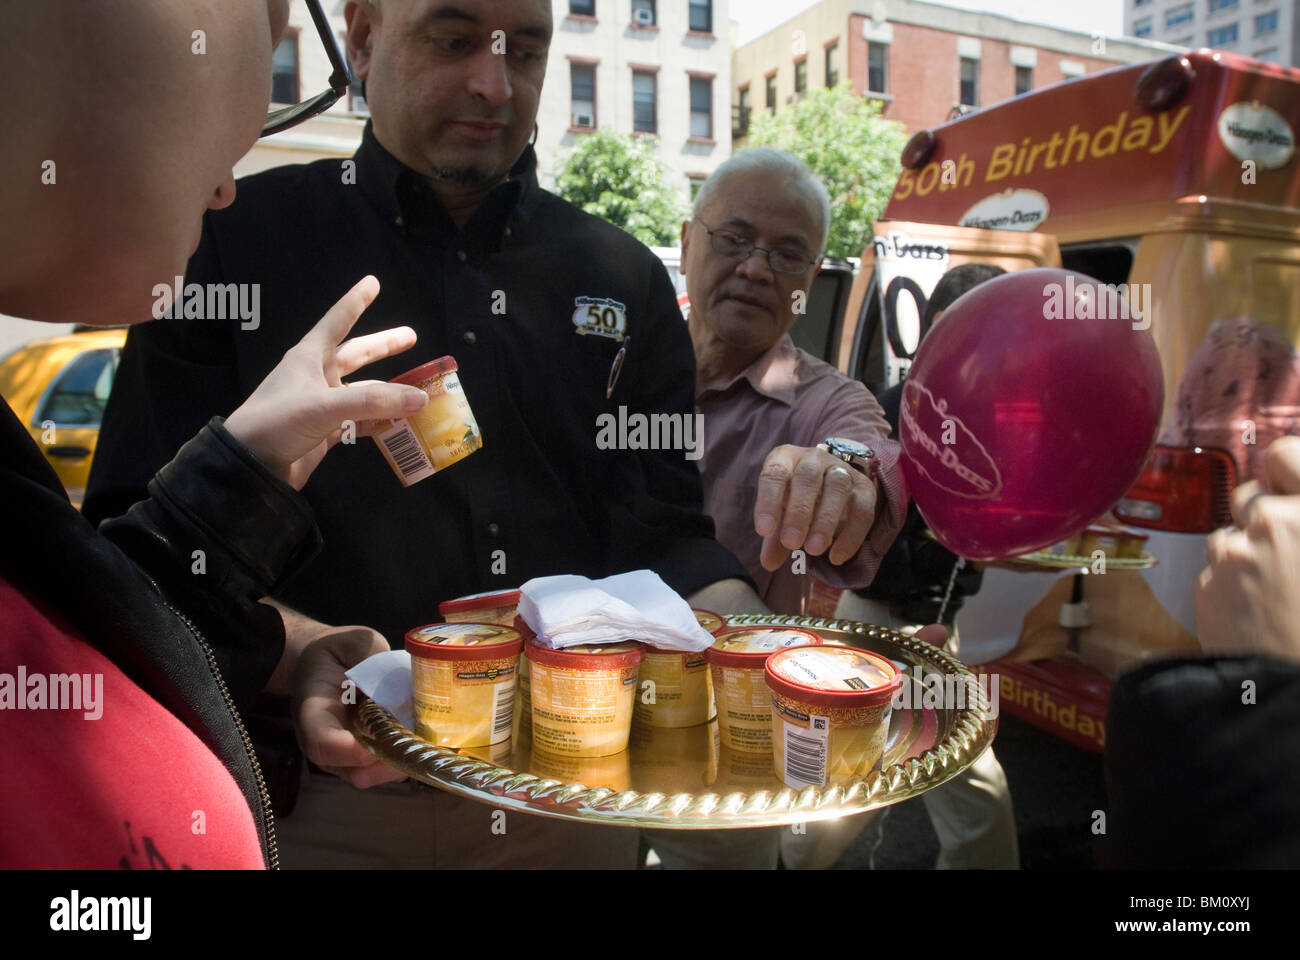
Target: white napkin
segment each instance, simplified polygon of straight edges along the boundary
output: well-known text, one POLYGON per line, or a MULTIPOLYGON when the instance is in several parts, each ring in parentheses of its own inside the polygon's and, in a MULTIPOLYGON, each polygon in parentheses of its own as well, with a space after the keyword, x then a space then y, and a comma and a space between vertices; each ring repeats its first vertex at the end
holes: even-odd
POLYGON ((354 682, 360 691, 393 714, 397 720, 409 729, 415 728, 412 700, 411 655, 406 650, 396 650, 373 655, 347 671, 345 675, 354 682))
POLYGON ((689 604, 670 588, 651 570, 638 570, 594 581, 582 576, 566 575, 532 579, 523 585, 518 612, 533 630, 542 644, 557 649, 587 644, 601 644, 638 639, 655 647, 696 653, 712 645, 714 638, 700 626, 689 604))

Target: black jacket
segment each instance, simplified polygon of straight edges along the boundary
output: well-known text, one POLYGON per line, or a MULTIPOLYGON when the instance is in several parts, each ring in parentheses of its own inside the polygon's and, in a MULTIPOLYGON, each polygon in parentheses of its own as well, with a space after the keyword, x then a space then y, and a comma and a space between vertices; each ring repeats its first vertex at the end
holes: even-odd
POLYGON ((1221 659, 1180 659, 1149 664, 1122 676, 1113 687, 1107 720, 1106 777, 1110 799, 1108 816, 1109 866, 1149 869, 1215 868, 1219 869, 1300 868, 1300 672, 1300 665, 1266 657, 1221 659))
POLYGON ((284 635, 279 613, 256 601, 319 548, 319 540, 309 508, 298 494, 275 478, 215 420, 183 448, 149 485, 150 497, 96 531, 71 505, 55 474, 9 407, 0 403, 0 499, 5 511, 5 535, 0 540, 0 572, 26 595, 44 600, 138 685, 185 724, 221 759, 240 787, 252 810, 268 867, 278 865, 269 799, 239 712, 265 684, 283 651, 284 635))
POLYGON ((451 354, 482 434, 482 450, 406 489, 370 439, 337 446, 304 487, 327 549, 276 598, 325 623, 366 623, 398 647, 406 630, 438 620, 439 601, 484 590, 516 587, 531 578, 566 572, 600 577, 646 566, 684 596, 720 579, 749 579, 744 567, 716 541, 703 501, 698 465, 677 449, 609 449, 601 445, 601 416, 694 414, 695 368, 691 340, 662 262, 630 236, 540 188, 529 149, 509 180, 495 188, 463 229, 454 225, 420 176, 385 151, 368 128, 356 158, 277 168, 239 181, 239 202, 206 215, 203 242, 188 268, 186 284, 240 284, 259 293, 257 324, 228 314, 140 325, 129 335, 107 408, 83 510, 93 521, 115 515, 139 498, 149 477, 210 417, 234 410, 349 287, 368 272, 379 278, 383 290, 354 326, 352 337, 409 324, 420 336, 413 351, 366 366, 364 378, 388 380, 428 360, 451 354), (625 321, 624 340, 596 322, 625 321), (611 368, 625 345, 624 363, 610 393, 611 368))

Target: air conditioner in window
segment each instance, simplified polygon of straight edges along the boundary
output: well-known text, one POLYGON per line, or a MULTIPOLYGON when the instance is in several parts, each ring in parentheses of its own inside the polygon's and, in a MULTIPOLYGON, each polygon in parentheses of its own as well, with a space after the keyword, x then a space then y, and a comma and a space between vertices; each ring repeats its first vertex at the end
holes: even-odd
POLYGON ((645 8, 638 8, 633 11, 633 19, 636 24, 640 26, 653 26, 655 17, 653 10, 645 8))
POLYGON ((573 126, 581 128, 594 128, 594 118, 590 115, 573 115, 573 126))

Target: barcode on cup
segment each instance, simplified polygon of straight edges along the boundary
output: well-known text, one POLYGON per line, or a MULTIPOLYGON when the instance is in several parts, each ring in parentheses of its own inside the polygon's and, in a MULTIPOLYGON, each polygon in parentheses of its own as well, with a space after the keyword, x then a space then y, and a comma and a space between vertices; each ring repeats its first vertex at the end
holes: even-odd
POLYGON ((510 737, 513 724, 513 713, 515 694, 515 681, 513 677, 509 681, 494 685, 493 721, 492 728, 491 743, 495 744, 510 737))
POLYGON ((408 486, 435 473, 434 467, 422 449, 413 431, 406 420, 397 420, 391 429, 376 437, 387 457, 401 475, 404 482, 408 486))
POLYGON ((824 786, 826 782, 828 736, 829 718, 812 716, 808 730, 784 721, 784 771, 783 780, 788 784, 802 787, 813 786, 824 786))

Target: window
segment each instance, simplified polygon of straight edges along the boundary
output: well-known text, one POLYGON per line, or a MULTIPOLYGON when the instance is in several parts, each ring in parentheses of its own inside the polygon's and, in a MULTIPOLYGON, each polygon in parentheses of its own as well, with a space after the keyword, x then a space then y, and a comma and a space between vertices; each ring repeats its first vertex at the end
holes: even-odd
POLYGON ((695 139, 711 140, 713 136, 712 95, 712 79, 704 77, 690 77, 690 138, 695 139))
POLYGON ((1032 91, 1032 68, 1019 66, 1015 68, 1015 82, 1016 96, 1032 91))
POLYGON ((1234 9, 1238 6, 1238 0, 1208 0, 1208 12, 1212 14, 1223 11, 1234 9))
POLYGON ((1193 36, 1189 35, 1172 41, 1169 41, 1172 45, 1190 48, 1193 42, 1193 36))
POLYGON ((1149 4, 1152 0, 1134 0, 1134 6, 1137 7, 1143 6, 1149 4))
POLYGON ((689 29, 694 32, 706 33, 711 34, 713 30, 712 9, 712 0, 689 0, 689 29))
POLYGON ((747 136, 749 127, 752 110, 750 88, 746 86, 739 90, 739 102, 736 120, 733 131, 733 136, 738 139, 747 136))
POLYGON ((1225 27, 1215 29, 1208 31, 1207 38, 1207 46, 1214 48, 1235 43, 1238 38, 1238 25, 1234 23, 1225 27))
POLYGON ((1193 4, 1189 3, 1172 9, 1166 12, 1166 28, 1172 28, 1182 24, 1192 22, 1195 18, 1195 14, 1193 4))
POLYGON ((1134 23, 1133 32, 1133 36, 1139 38, 1147 37, 1151 36, 1153 29, 1152 19, 1148 17, 1134 23))
POLYGON ((882 93, 888 93, 887 78, 888 44, 870 42, 868 46, 868 61, 867 88, 869 92, 882 93))
POLYGON ((961 58, 960 65, 960 104, 968 106, 978 106, 978 83, 979 61, 968 58, 961 58))
POLYGON ((631 12, 633 25, 645 27, 654 26, 657 22, 655 0, 631 0, 631 12))
POLYGON ((652 134, 657 132, 657 77, 653 72, 633 71, 633 80, 634 132, 652 134))
POLYGON ((571 62, 571 127, 582 129, 596 129, 596 91, 595 64, 571 62))
POLYGON ((286 31, 273 53, 273 66, 272 103, 296 104, 300 101, 298 31, 295 29, 286 31))
POLYGON ((595 0, 570 0, 569 7, 569 11, 570 15, 595 17, 595 0))
MULTIPOLYGON (((696 174, 689 175, 690 181, 689 189, 690 191, 690 201, 693 205, 699 193, 707 179, 704 175, 696 174)), ((684 289, 679 292, 685 292, 684 289)))
POLYGON ((1274 33, 1278 30, 1279 16, 1279 12, 1275 10, 1269 13, 1259 15, 1254 18, 1254 35, 1257 37, 1274 33))
POLYGON ((770 114, 775 114, 777 103, 777 75, 774 73, 766 78, 765 85, 765 104, 766 108, 770 114))
POLYGON ((807 60, 804 58, 795 63, 795 92, 796 96, 806 93, 807 87, 807 60))
POLYGON ((839 46, 837 40, 825 48, 825 86, 830 89, 837 86, 840 80, 839 67, 839 46))
POLYGON ((53 420, 57 426, 97 426, 101 423, 117 367, 119 352, 117 348, 92 350, 81 354, 64 369, 37 415, 36 421, 53 420))
POLYGON ((1278 63, 1278 53, 1279 51, 1277 47, 1273 47, 1258 51, 1253 55, 1256 60, 1278 63))

